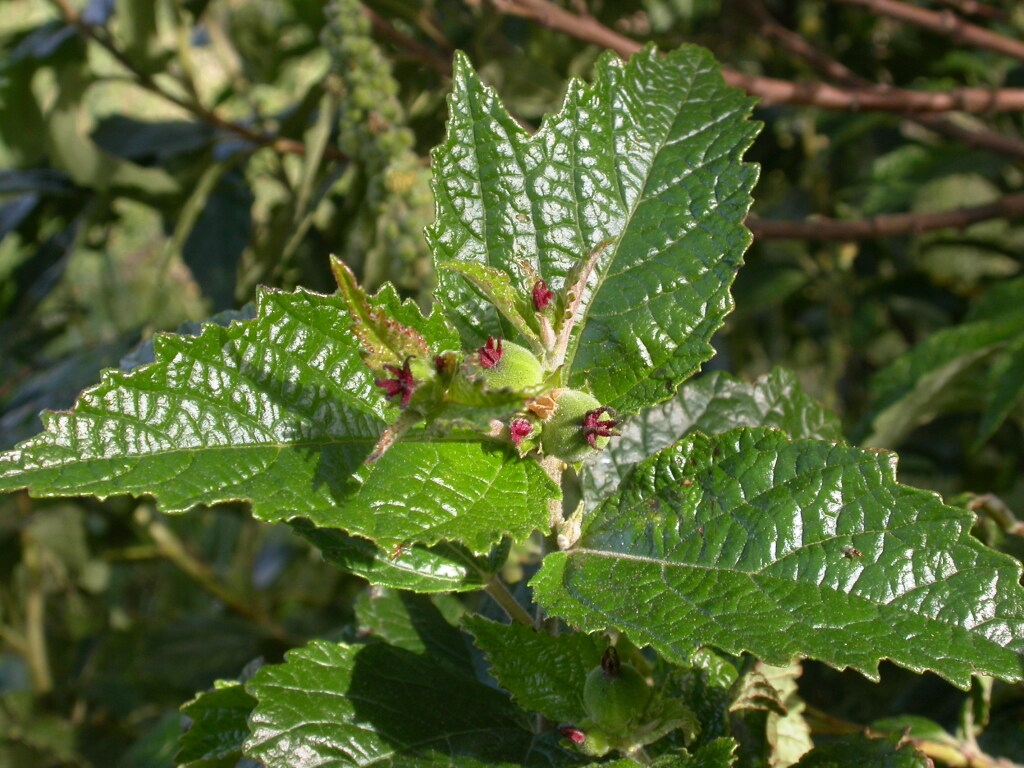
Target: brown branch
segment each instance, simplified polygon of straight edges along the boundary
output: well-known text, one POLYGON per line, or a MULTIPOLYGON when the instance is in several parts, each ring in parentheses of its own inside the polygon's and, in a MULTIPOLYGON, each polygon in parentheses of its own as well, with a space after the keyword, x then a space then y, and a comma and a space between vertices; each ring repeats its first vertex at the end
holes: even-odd
POLYGON ((412 57, 428 65, 444 78, 450 79, 452 74, 452 63, 451 59, 435 52, 430 47, 398 30, 387 20, 371 9, 364 6, 362 11, 370 20, 374 30, 380 35, 395 43, 399 48, 404 50, 412 57))
MULTIPOLYGON (((727 83, 761 99, 764 105, 784 104, 813 106, 833 110, 914 112, 918 113, 941 112, 956 110, 971 112, 1024 111, 1024 89, 1013 88, 993 89, 965 87, 944 92, 933 92, 894 88, 882 90, 871 88, 856 88, 846 89, 819 83, 798 83, 767 77, 751 75, 723 67, 722 74, 727 83)), ((603 25, 594 17, 578 16, 555 5, 547 0, 490 0, 499 12, 531 19, 542 25, 584 41, 610 49, 627 58, 642 48, 641 44, 603 25)))
POLYGON ((885 214, 858 220, 844 220, 828 218, 816 218, 799 221, 784 221, 748 217, 746 224, 757 239, 794 239, 847 241, 915 234, 940 229, 962 229, 976 223, 992 219, 1024 217, 1024 193, 1014 193, 987 204, 939 212, 919 213, 885 214))
POLYGON ((864 7, 877 14, 948 36, 961 43, 992 51, 1024 61, 1024 42, 996 33, 963 20, 951 10, 935 11, 910 5, 899 0, 831 0, 837 2, 864 7))
MULTIPOLYGON (((802 36, 780 24, 770 13, 760 0, 744 0, 743 5, 749 14, 757 20, 759 33, 777 42, 792 53, 802 58, 825 77, 847 86, 885 91, 890 89, 869 82, 835 59, 819 51, 802 36)), ((964 127, 945 115, 921 114, 903 114, 904 118, 923 126, 939 134, 959 141, 968 146, 986 149, 1009 156, 1024 160, 1024 142, 1001 134, 984 126, 964 127)))
MULTIPOLYGON (((103 30, 93 27, 82 20, 78 11, 66 0, 51 0, 67 24, 75 27, 80 34, 104 48, 125 68, 131 73, 138 85, 172 103, 203 121, 242 138, 259 147, 268 147, 282 154, 306 154, 306 147, 301 141, 265 134, 228 120, 196 101, 178 96, 160 85, 152 76, 138 68, 114 43, 103 30)), ((328 147, 323 154, 333 160, 344 160, 348 157, 335 147, 328 147)))
POLYGON ((962 14, 968 16, 975 16, 989 20, 993 20, 1005 22, 1010 21, 1010 13, 1004 9, 973 0, 938 0, 940 4, 944 4, 952 7, 962 14))
POLYGON ((942 4, 950 6, 965 15, 974 16, 994 20, 1005 20, 1009 17, 1006 11, 974 0, 938 0, 942 4))

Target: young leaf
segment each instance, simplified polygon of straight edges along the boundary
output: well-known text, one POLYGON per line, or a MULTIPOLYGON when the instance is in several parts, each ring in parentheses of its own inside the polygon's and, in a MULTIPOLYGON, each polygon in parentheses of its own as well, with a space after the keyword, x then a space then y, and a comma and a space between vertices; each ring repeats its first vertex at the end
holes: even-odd
MULTIPOLYGON (((582 301, 565 357, 568 385, 589 386, 599 401, 624 411, 636 411, 665 399, 712 354, 709 339, 733 305, 728 290, 751 236, 743 226, 757 170, 739 161, 759 127, 746 119, 753 103, 739 91, 726 87, 710 54, 689 45, 661 57, 652 46, 633 56, 626 65, 609 53, 598 61, 593 85, 571 82, 562 108, 532 138, 509 116, 492 90, 483 86, 464 57, 456 58, 447 139, 435 152, 433 164, 437 219, 428 232, 436 263, 464 260, 505 271, 526 296, 536 274, 556 293, 563 291, 572 268, 605 241, 611 244, 601 252, 582 301)), ((436 294, 465 337, 481 345, 487 336, 509 335, 512 328, 465 278, 441 270, 436 294)))
POLYGON ((180 748, 175 757, 176 763, 180 768, 234 768, 242 756, 242 745, 249 734, 247 719, 256 704, 256 700, 245 692, 241 684, 235 681, 215 681, 214 690, 198 694, 194 699, 182 706, 181 711, 193 721, 189 728, 180 738, 180 748))
POLYGON ((577 633, 556 635, 539 632, 520 624, 504 625, 476 616, 469 616, 463 620, 463 626, 475 637, 476 645, 486 653, 494 676, 524 710, 540 713, 551 720, 578 723, 588 716, 583 701, 584 684, 588 675, 600 662, 609 641, 603 636, 577 633))
POLYGON ((557 490, 536 462, 525 461, 467 431, 429 440, 421 433, 411 433, 370 467, 363 463, 394 414, 360 357, 359 343, 349 330, 343 299, 310 293, 265 291, 259 298, 257 319, 225 328, 210 325, 197 337, 161 335, 154 342, 156 362, 127 373, 106 371, 99 385, 83 393, 73 411, 45 414, 45 432, 0 457, 0 492, 26 486, 37 496, 151 494, 168 513, 229 500, 250 500, 257 519, 274 522, 302 516, 321 526, 342 528, 389 549, 404 544, 460 540, 475 552, 485 552, 506 533, 520 538, 547 524, 546 498, 557 496, 557 490))
POLYGON ((458 336, 438 311, 425 318, 412 300, 403 303, 392 284, 385 284, 374 298, 367 297, 350 268, 337 257, 331 256, 331 266, 352 321, 352 331, 361 343, 364 358, 371 369, 379 372, 385 364, 400 365, 409 355, 427 358, 446 349, 458 350, 459 346, 458 336))
POLYGON ((896 484, 894 455, 803 439, 789 442, 780 431, 742 428, 708 438, 698 433, 640 463, 613 496, 591 513, 575 549, 549 554, 531 584, 540 603, 585 632, 613 627, 627 632, 635 643, 648 643, 671 660, 685 662, 700 645, 709 644, 735 655, 747 650, 769 664, 784 665, 794 656, 813 657, 839 669, 849 666, 876 680, 878 661, 884 657, 914 671, 932 670, 962 689, 974 674, 989 674, 1011 680, 1024 678, 1024 602, 1019 562, 985 547, 970 535, 972 515, 944 505, 935 494, 896 484))
POLYGON ((643 412, 628 420, 622 429, 622 434, 588 464, 582 481, 587 500, 595 503, 614 491, 635 463, 673 444, 694 431, 716 434, 738 427, 772 427, 783 430, 792 437, 839 441, 842 437, 839 420, 804 392, 795 374, 778 367, 749 385, 724 372, 717 372, 686 382, 673 399, 643 412))
POLYGON ((518 766, 552 767, 582 762, 554 744, 531 733, 523 717, 504 694, 472 679, 452 676, 450 668, 428 655, 420 655, 381 643, 358 646, 315 641, 303 648, 286 653, 286 663, 262 668, 247 685, 247 691, 259 701, 250 719, 251 735, 244 752, 268 768, 294 768, 299 765, 348 767, 384 764, 397 768, 449 768, 453 766, 511 768, 518 766))
POLYGON ((463 547, 447 542, 441 542, 429 548, 417 544, 409 547, 400 546, 388 552, 367 539, 352 536, 338 529, 318 528, 307 520, 299 518, 290 522, 291 527, 320 550, 325 560, 343 570, 360 576, 372 584, 423 593, 432 593, 480 590, 484 585, 489 573, 483 558, 477 558, 463 547))

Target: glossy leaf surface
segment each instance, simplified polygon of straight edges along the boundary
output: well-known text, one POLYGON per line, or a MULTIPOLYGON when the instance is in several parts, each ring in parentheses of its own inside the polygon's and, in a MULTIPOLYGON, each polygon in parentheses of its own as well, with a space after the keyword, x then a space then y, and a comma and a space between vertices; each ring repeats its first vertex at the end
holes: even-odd
POLYGON ((972 674, 986 673, 1017 681, 1024 675, 1024 603, 1019 562, 987 548, 969 534, 973 516, 942 504, 936 495, 896 484, 894 456, 831 443, 787 440, 781 432, 759 429, 739 429, 711 437, 697 434, 641 463, 616 493, 589 516, 577 547, 569 551, 549 554, 532 584, 539 602, 585 632, 610 627, 626 631, 635 643, 649 644, 669 658, 685 662, 697 648, 708 643, 734 655, 746 650, 768 663, 784 666, 794 656, 809 656, 841 669, 849 666, 875 679, 879 659, 886 658, 915 671, 930 670, 965 688, 972 674))
POLYGON ((362 360, 341 299, 302 291, 261 293, 256 320, 224 328, 210 325, 197 337, 165 335, 155 338, 155 363, 124 373, 106 371, 100 384, 84 393, 72 411, 45 415, 46 432, 0 456, 0 491, 26 486, 36 495, 79 495, 150 494, 169 513, 228 500, 251 500, 255 517, 270 522, 305 516, 318 525, 341 528, 389 548, 416 541, 429 545, 448 539, 462 541, 475 551, 484 552, 505 533, 520 537, 546 524, 545 498, 558 493, 536 462, 524 461, 468 432, 429 441, 414 433, 396 445, 371 467, 363 463, 396 411, 386 402, 362 360))
POLYGON ((622 434, 587 464, 582 484, 587 498, 593 504, 614 491, 623 478, 637 462, 673 444, 694 431, 716 434, 738 427, 772 427, 783 431, 795 438, 811 438, 825 440, 839 440, 843 436, 838 419, 805 393, 794 373, 784 369, 776 369, 749 384, 723 372, 717 372, 686 382, 672 399, 630 418, 622 428, 622 434))
POLYGON ((582 762, 552 743, 533 736, 523 716, 501 692, 468 678, 453 680, 450 668, 431 657, 380 643, 356 646, 316 641, 304 648, 287 653, 285 664, 261 668, 246 688, 259 701, 249 722, 252 735, 246 746, 246 754, 269 768, 298 768, 385 765, 401 768, 556 766, 582 762))
POLYGON ((345 571, 361 576, 372 584, 423 593, 470 591, 482 588, 488 574, 484 560, 473 555, 463 547, 444 541, 428 548, 420 545, 385 550, 367 539, 352 536, 341 530, 328 528, 318 528, 307 520, 297 519, 290 523, 295 530, 320 550, 325 560, 345 571))
MULTIPOLYGON (((536 275, 555 292, 563 291, 572 268, 602 243, 608 242, 582 295, 579 321, 567 346, 566 371, 570 386, 589 386, 599 401, 630 412, 668 398, 680 383, 713 354, 708 341, 733 305, 728 291, 750 237, 742 223, 751 202, 749 194, 758 172, 739 160, 759 128, 746 119, 752 102, 740 92, 726 87, 712 57, 700 48, 684 47, 661 57, 651 46, 624 63, 608 53, 598 61, 593 84, 571 83, 560 113, 548 118, 532 138, 506 111, 493 91, 483 86, 465 58, 456 60, 446 142, 434 153, 434 187, 438 216, 428 233, 436 262, 474 262, 506 271, 525 297, 536 275)), ((466 337, 481 345, 488 335, 510 335, 515 330, 465 277, 441 271, 436 294, 466 337)))

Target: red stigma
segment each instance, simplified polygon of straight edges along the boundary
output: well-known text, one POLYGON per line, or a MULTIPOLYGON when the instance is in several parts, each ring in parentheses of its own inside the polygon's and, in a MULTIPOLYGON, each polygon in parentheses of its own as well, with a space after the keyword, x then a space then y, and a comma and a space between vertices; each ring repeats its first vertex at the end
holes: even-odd
POLYGON ((492 337, 488 337, 486 344, 478 352, 479 364, 484 368, 492 368, 500 361, 503 353, 502 346, 502 340, 499 336, 497 340, 492 337))
POLYGON ((376 379, 375 384, 385 390, 385 398, 393 403, 397 399, 401 408, 407 407, 413 392, 417 386, 410 369, 410 359, 407 357, 401 369, 391 365, 384 365, 384 369, 395 378, 383 379, 376 379))
POLYGON ((434 359, 434 363, 435 369, 438 375, 444 375, 446 371, 447 367, 447 363, 443 355, 437 355, 434 359))
POLYGON ((523 439, 529 436, 533 431, 533 425, 527 419, 521 418, 515 418, 510 424, 510 436, 513 443, 516 447, 519 447, 523 439))
POLYGON ((541 312, 546 308, 554 297, 553 292, 549 290, 548 286, 544 280, 538 280, 534 285, 532 291, 532 298, 534 307, 536 311, 541 312))
POLYGON ((620 434, 615 428, 620 423, 610 418, 601 420, 605 413, 614 416, 614 410, 605 406, 586 412, 583 422, 583 434, 589 445, 597 450, 597 438, 614 436, 620 434))
POLYGON ((575 744, 581 744, 585 742, 586 738, 586 734, 581 730, 573 726, 564 726, 559 729, 560 734, 575 744))

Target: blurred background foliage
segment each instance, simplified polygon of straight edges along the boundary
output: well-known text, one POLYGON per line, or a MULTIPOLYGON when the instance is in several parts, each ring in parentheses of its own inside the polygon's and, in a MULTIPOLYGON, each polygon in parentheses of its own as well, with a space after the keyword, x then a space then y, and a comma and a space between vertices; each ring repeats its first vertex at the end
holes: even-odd
MULTIPOLYGON (((405 294, 428 303, 432 279, 422 229, 432 218, 429 150, 442 139, 453 50, 464 49, 528 131, 557 108, 569 77, 587 77, 602 48, 538 22, 534 0, 87 0, 4 0, 0 5, 0 448, 34 434, 42 408, 64 408, 106 368, 144 363, 152 333, 244 318, 258 285, 332 291, 327 255, 339 253, 371 287, 393 280, 405 294)), ((807 390, 841 415, 849 438, 901 452, 901 477, 979 511, 978 535, 1020 557, 1021 451, 1024 381, 1024 227, 998 205, 1024 188, 1022 114, 1010 110, 919 119, 898 111, 826 110, 811 104, 778 103, 755 110, 766 127, 749 156, 762 165, 754 212, 760 218, 820 224, 820 216, 851 220, 902 213, 914 215, 996 203, 998 208, 968 227, 909 227, 885 237, 759 235, 734 288, 737 309, 716 341, 719 354, 710 365, 752 379, 779 364, 795 369, 807 390)), ((19 495, 0 498, 0 766, 171 766, 182 721, 177 707, 218 677, 238 677, 253 659, 279 660, 284 650, 313 636, 342 637, 363 583, 324 564, 318 552, 282 526, 255 524, 239 506, 166 519, 144 500, 39 501, 19 495)), ((812 0, 566 0, 560 7, 617 34, 669 48, 688 41, 709 47, 729 68, 751 75, 870 88, 1012 88, 1024 84, 1022 60, 847 3, 812 0)), ((963 697, 933 678, 888 669, 881 686, 850 679, 849 696, 830 711, 859 722, 885 714, 924 713, 953 729, 963 697)), ((1017 40, 1024 35, 1024 13, 1018 3, 922 0, 912 7, 941 11, 1017 40)), ((1006 706, 984 737, 1010 757, 1024 761, 1019 688, 997 689, 1006 706)), ((813 705, 841 673, 808 664, 805 695, 813 705)))

